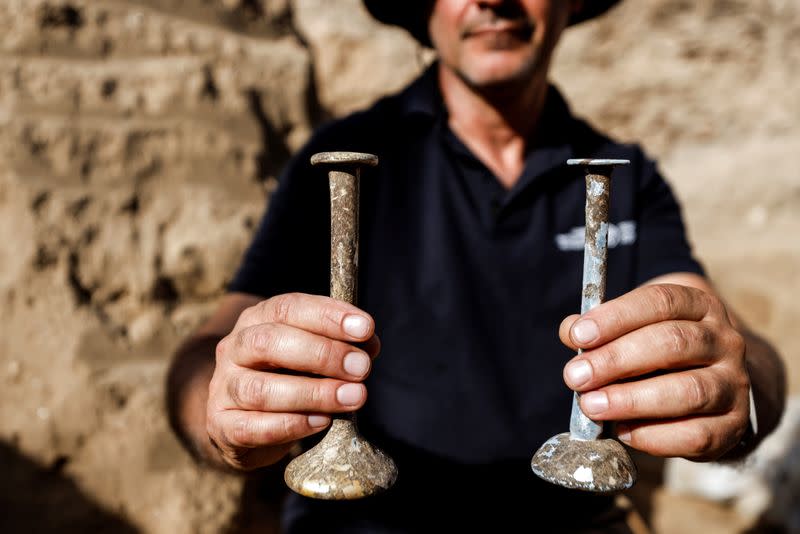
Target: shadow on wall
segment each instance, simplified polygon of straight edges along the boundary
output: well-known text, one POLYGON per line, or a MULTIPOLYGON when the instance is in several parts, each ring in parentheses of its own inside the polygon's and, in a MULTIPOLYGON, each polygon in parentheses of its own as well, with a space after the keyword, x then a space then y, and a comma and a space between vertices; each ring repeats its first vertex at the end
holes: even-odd
MULTIPOLYGON (((116 534, 137 534, 141 531, 123 518, 92 501, 63 471, 67 463, 64 458, 47 467, 40 465, 20 452, 11 444, 0 441, 0 508, 0 533, 40 533, 81 534, 99 532, 112 532, 116 534)), ((233 523, 226 530, 227 534, 277 534, 279 530, 279 515, 282 502, 287 492, 282 476, 285 463, 280 463, 276 467, 264 469, 247 477, 241 499, 239 511, 233 523)))
POLYGON ((69 533, 110 532, 117 534, 135 533, 139 531, 120 517, 102 508, 93 502, 79 489, 75 483, 61 473, 65 463, 61 461, 48 468, 42 467, 20 453, 10 444, 0 442, 0 469, 4 475, 0 479, 0 532, 24 532, 28 533, 51 532, 69 533))

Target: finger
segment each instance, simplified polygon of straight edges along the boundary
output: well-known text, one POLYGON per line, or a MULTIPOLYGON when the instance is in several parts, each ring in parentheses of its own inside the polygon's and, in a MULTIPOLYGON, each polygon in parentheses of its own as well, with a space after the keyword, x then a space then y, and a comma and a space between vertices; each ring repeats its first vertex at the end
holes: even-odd
POLYGON ((328 416, 287 413, 271 413, 235 410, 224 410, 217 415, 217 422, 221 436, 225 444, 231 447, 242 448, 253 448, 291 443, 297 440, 314 434, 326 428, 332 419, 328 416))
POLYGON ((717 306, 712 296, 698 289, 672 284, 661 284, 640 287, 616 299, 606 302, 584 314, 581 319, 572 323, 569 328, 569 339, 574 346, 584 348, 596 347, 644 326, 663 321, 678 320, 699 321, 705 318, 712 310, 716 310, 717 306))
POLYGON ((729 411, 735 406, 737 399, 737 389, 720 376, 721 372, 711 369, 704 369, 672 373, 644 380, 613 385, 599 390, 591 391, 580 396, 580 405, 585 414, 595 420, 623 420, 676 418, 693 415, 721 413, 729 411))
POLYGON ((363 342, 371 338, 374 333, 374 322, 369 314, 350 304, 327 297, 297 293, 291 293, 273 297, 243 311, 237 323, 237 329, 263 323, 279 323, 292 326, 334 339, 363 342))
POLYGON ((336 413, 353 411, 361 407, 367 399, 366 387, 362 384, 330 379, 321 379, 286 375, 248 370, 240 370, 226 381, 227 402, 223 402, 223 408, 277 413, 286 412, 305 412, 336 413))
POLYGON ((214 438, 210 438, 210 442, 215 448, 225 463, 237 470, 244 471, 249 471, 274 464, 289 453, 296 442, 292 442, 284 444, 269 447, 249 448, 238 448, 227 445, 221 446, 214 438))
POLYGON ((699 461, 713 461, 735 446, 741 437, 744 425, 737 414, 732 412, 724 415, 657 421, 628 422, 617 425, 617 437, 625 444, 654 456, 665 457, 682 457, 699 461))
POLYGON ((571 328, 582 316, 578 314, 574 314, 565 318, 560 325, 559 330, 559 337, 562 343, 573 350, 578 350, 580 347, 574 343, 570 335, 571 328))
POLYGON ((660 370, 677 369, 700 366, 708 366, 716 362, 723 354, 713 331, 707 323, 687 321, 669 321, 649 325, 622 336, 598 348, 584 352, 568 362, 564 369, 564 380, 569 387, 577 391, 588 391, 619 380, 643 375, 660 370))
POLYGON ((283 368, 347 380, 363 380, 369 373, 371 366, 371 358, 365 351, 345 342, 338 341, 297 328, 279 323, 263 323, 238 330, 233 334, 231 343, 233 347, 229 354, 230 360, 240 366, 253 369, 283 368))

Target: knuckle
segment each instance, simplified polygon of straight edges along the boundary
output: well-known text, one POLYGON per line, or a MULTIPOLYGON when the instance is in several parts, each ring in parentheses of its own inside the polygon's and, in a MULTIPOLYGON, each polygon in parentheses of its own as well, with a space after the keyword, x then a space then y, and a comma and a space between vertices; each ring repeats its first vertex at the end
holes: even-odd
POLYGON ((281 418, 280 431, 279 436, 273 436, 275 441, 290 439, 288 438, 293 435, 295 426, 292 422, 293 418, 285 416, 281 418))
POLYGON ((335 394, 331 394, 323 381, 317 381, 318 383, 306 389, 304 395, 305 397, 304 402, 315 409, 323 409, 328 405, 332 403, 328 400, 335 397, 335 394))
POLYGON ((712 294, 704 290, 698 288, 687 286, 680 286, 688 300, 688 305, 693 309, 700 310, 704 310, 704 316, 708 317, 717 314, 719 309, 721 306, 721 301, 712 294))
POLYGON ((692 342, 692 344, 701 349, 705 353, 709 352, 709 350, 715 343, 716 336, 712 330, 704 325, 695 324, 686 329, 692 342))
POLYGON ((739 406, 749 419, 749 404, 750 396, 749 394, 751 385, 749 376, 746 371, 741 371, 733 374, 727 382, 726 395, 724 401, 724 406, 728 408, 739 406))
POLYGON ((671 340, 676 354, 694 357, 699 357, 702 359, 709 359, 714 352, 712 349, 715 344, 715 334, 711 329, 698 323, 687 324, 677 323, 672 324, 671 340))
POLYGON ((707 425, 696 425, 690 433, 689 433, 687 446, 692 455, 700 458, 707 457, 714 447, 714 435, 707 425))
POLYGON ((235 343, 238 347, 245 348, 249 348, 250 344, 251 330, 250 328, 246 328, 238 331, 235 335, 235 339, 236 339, 235 343))
POLYGON ((262 302, 246 308, 241 312, 239 316, 239 320, 246 324, 251 324, 256 322, 263 308, 263 302, 262 302))
POLYGON ((236 405, 240 407, 257 407, 263 405, 265 399, 269 398, 271 386, 269 381, 259 377, 239 374, 231 378, 229 391, 231 398, 236 405))
POLYGON ((265 354, 269 353, 276 348, 279 340, 278 335, 274 326, 270 324, 262 324, 257 327, 250 327, 239 332, 239 341, 241 346, 256 354, 265 354))
POLYGON ((618 370, 621 366, 623 362, 623 358, 620 347, 616 344, 610 344, 585 355, 589 361, 596 376, 593 378, 603 380, 604 377, 615 376, 618 370))
POLYGON ((227 390, 228 390, 228 394, 233 404, 240 407, 244 405, 244 400, 242 396, 242 387, 241 385, 242 379, 241 375, 235 375, 229 378, 227 390))
POLYGON ((700 292, 705 300, 706 306, 708 310, 709 315, 726 318, 728 317, 727 310, 724 304, 719 298, 712 294, 702 291, 700 292))
POLYGON ((665 318, 673 318, 677 307, 677 295, 673 286, 665 284, 661 284, 652 286, 653 297, 652 302, 658 316, 665 318))
POLYGON ((741 360, 743 364, 746 350, 746 342, 744 336, 733 328, 731 328, 727 338, 726 342, 729 347, 729 352, 735 357, 741 360))
POLYGON ((710 386, 703 380, 694 373, 690 373, 686 381, 685 393, 687 402, 692 412, 701 412, 706 410, 711 404, 714 397, 710 386))
POLYGON ((672 349, 673 353, 677 355, 685 355, 688 351, 690 347, 690 334, 688 334, 686 329, 680 323, 674 322, 669 324, 667 331, 667 335, 669 340, 669 345, 672 349))
POLYGON ((213 440, 219 436, 219 430, 220 426, 217 411, 207 410, 205 425, 206 434, 213 440))
POLYGON ((295 306, 297 299, 297 294, 293 293, 288 293, 273 297, 267 301, 269 303, 270 315, 274 322, 288 324, 291 317, 293 307, 295 306))
POLYGON ((735 441, 733 442, 735 443, 739 442, 746 432, 750 424, 749 410, 741 410, 735 419, 734 424, 734 428, 735 430, 733 436, 735 441))
POLYGON ((334 367, 334 361, 338 354, 337 345, 332 339, 324 338, 317 343, 317 344, 314 356, 316 369, 322 371, 330 369, 334 367))
POLYGON ((284 442, 293 439, 300 434, 302 429, 299 418, 286 415, 281 418, 280 430, 273 438, 273 442, 284 442))
POLYGON ((734 383, 734 387, 738 389, 739 394, 743 395, 749 399, 749 393, 752 385, 749 373, 743 368, 742 372, 736 374, 738 378, 734 383))
POLYGON ((718 383, 718 397, 714 407, 719 410, 735 408, 738 405, 748 404, 745 402, 739 402, 746 398, 749 402, 749 382, 745 373, 741 375, 735 375, 732 377, 725 376, 724 382, 718 383))
POLYGON ((215 361, 219 363, 220 362, 226 360, 227 355, 231 341, 231 336, 229 335, 221 339, 217 344, 215 348, 215 361))
POLYGON ((253 446, 253 435, 252 424, 242 415, 230 420, 220 423, 214 433, 209 432, 209 442, 219 453, 222 460, 229 466, 237 470, 250 470, 248 459, 253 446))
POLYGON ((338 330, 341 326, 344 313, 335 305, 325 305, 321 307, 320 316, 320 321, 323 327, 326 327, 338 330))
POLYGON ((226 434, 226 441, 232 445, 245 447, 255 442, 255 429, 251 419, 243 415, 241 415, 234 418, 230 425, 226 434))

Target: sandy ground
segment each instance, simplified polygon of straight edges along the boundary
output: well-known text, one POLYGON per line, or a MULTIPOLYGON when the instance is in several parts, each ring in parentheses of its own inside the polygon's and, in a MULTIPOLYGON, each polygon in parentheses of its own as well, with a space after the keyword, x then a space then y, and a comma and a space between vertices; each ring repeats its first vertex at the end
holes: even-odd
MULTIPOLYGON (((431 57, 400 31, 372 24, 356 0, 0 0, 0 429, 0 532, 201 532, 246 531, 270 515, 270 508, 252 500, 262 487, 281 487, 273 471, 248 481, 197 468, 170 435, 163 413, 163 384, 166 361, 179 342, 209 313, 235 268, 272 191, 275 174, 321 120, 356 109, 405 84, 431 57)), ((795 0, 627 0, 608 17, 569 31, 557 55, 554 77, 578 113, 622 140, 638 140, 660 162, 681 200, 696 253, 733 307, 754 327, 776 343, 786 359, 793 392, 800 392, 800 312, 795 295, 800 287, 800 180, 795 159, 800 142, 800 6, 795 0)), ((752 523, 721 506, 671 494, 658 487, 661 470, 644 459, 648 474, 635 497, 658 532, 743 532, 752 523)))

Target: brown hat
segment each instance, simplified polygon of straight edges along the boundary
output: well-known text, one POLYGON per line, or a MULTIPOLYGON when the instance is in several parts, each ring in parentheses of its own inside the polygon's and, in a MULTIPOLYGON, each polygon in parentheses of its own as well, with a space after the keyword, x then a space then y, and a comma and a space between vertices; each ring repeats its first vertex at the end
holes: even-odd
MULTIPOLYGON (((373 17, 382 23, 399 26, 405 29, 421 43, 427 46, 432 46, 428 33, 427 24, 427 18, 423 15, 422 11, 432 4, 432 0, 364 0, 365 5, 373 17)), ((582 9, 572 17, 569 24, 572 25, 598 16, 617 4, 619 0, 584 0, 582 9)))

